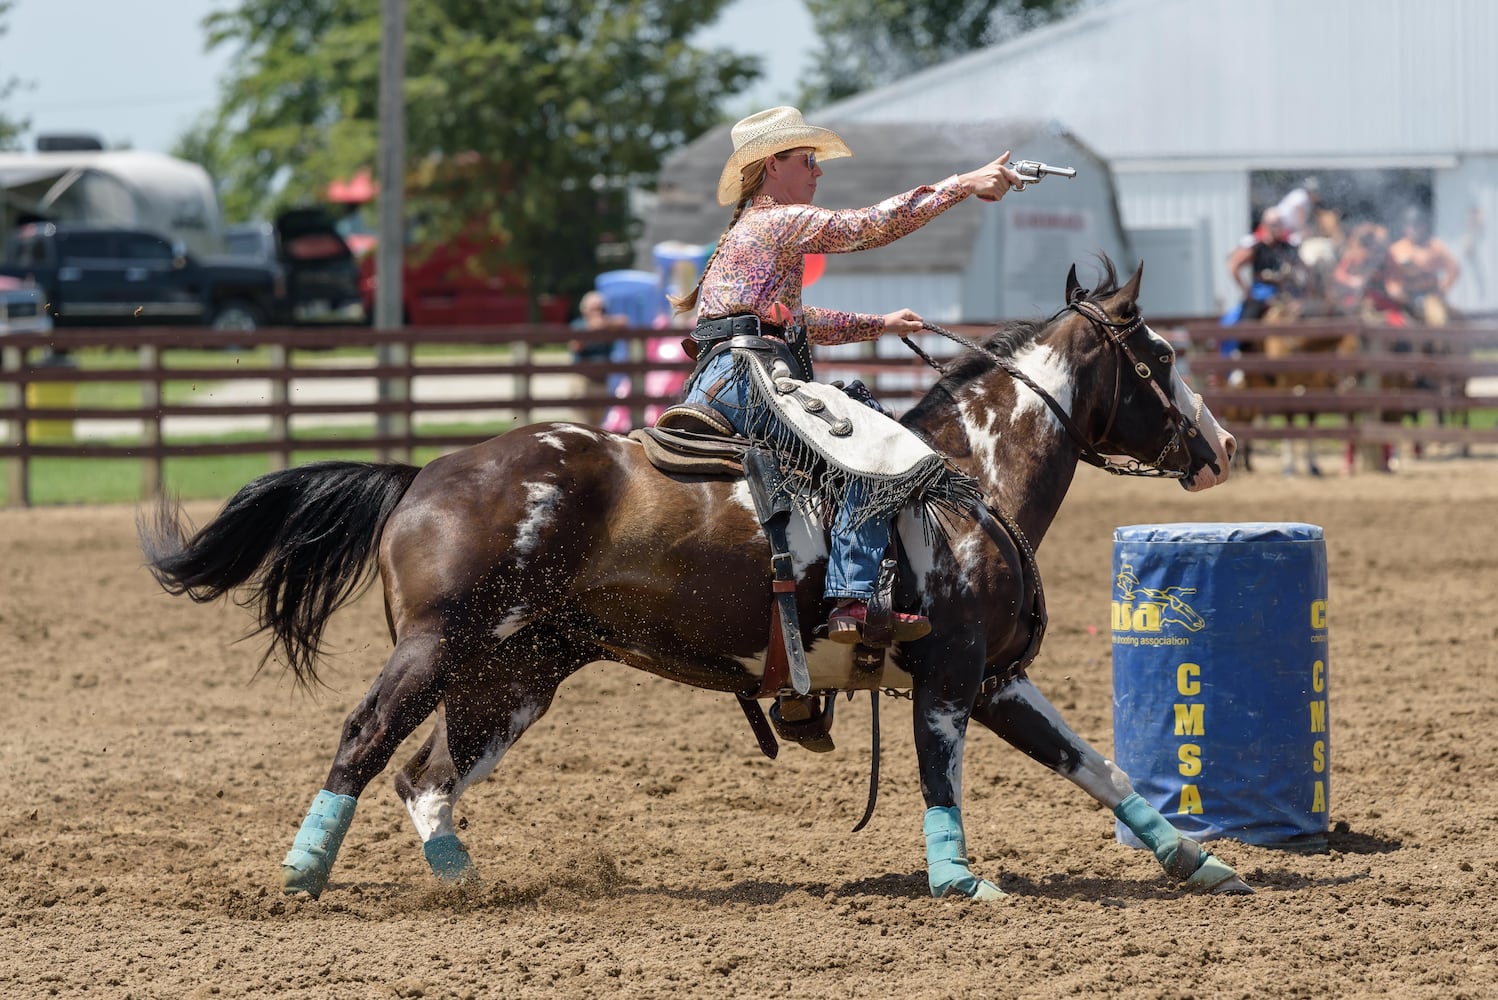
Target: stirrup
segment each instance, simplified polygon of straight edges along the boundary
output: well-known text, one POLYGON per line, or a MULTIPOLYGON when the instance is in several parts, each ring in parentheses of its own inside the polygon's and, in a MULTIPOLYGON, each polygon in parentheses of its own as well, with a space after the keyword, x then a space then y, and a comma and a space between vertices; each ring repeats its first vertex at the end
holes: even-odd
POLYGON ((836 749, 829 732, 830 719, 822 710, 816 699, 811 697, 778 698, 768 712, 777 734, 786 741, 795 743, 812 752, 825 753, 836 749), (782 704, 789 706, 794 714, 806 713, 802 719, 786 719, 782 712, 782 704))

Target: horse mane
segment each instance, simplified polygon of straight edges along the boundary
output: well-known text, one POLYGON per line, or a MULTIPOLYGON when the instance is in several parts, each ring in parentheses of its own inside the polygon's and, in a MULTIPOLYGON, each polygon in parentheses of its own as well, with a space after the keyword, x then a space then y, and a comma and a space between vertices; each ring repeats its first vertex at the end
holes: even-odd
MULTIPOLYGON (((912 409, 900 421, 908 426, 919 421, 933 410, 953 401, 963 387, 997 367, 998 359, 1007 359, 1039 338, 1056 320, 1067 312, 1066 306, 1043 320, 1016 320, 1004 324, 979 342, 982 351, 967 349, 942 366, 941 377, 912 409)), ((1118 275, 1113 262, 1104 254, 1098 254, 1103 277, 1098 287, 1085 293, 1085 300, 1097 303, 1118 291, 1118 275)))

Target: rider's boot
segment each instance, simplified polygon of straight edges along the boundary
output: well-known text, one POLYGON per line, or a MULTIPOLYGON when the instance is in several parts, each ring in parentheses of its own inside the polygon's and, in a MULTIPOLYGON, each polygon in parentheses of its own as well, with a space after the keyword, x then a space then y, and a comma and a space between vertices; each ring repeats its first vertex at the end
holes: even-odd
MULTIPOLYGON (((845 598, 839 600, 829 616, 828 633, 830 639, 841 644, 854 645, 860 642, 867 616, 867 602, 861 599, 845 598)), ((896 611, 893 615, 894 640, 901 642, 915 641, 931 633, 931 624, 929 618, 923 615, 896 611)))

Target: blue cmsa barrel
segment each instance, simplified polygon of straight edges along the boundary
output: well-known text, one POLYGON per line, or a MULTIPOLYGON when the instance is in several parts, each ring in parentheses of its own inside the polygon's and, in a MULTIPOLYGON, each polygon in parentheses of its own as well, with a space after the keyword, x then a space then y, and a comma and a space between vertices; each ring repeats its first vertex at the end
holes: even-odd
MULTIPOLYGON (((1327 559, 1322 528, 1308 523, 1154 523, 1121 527, 1114 534, 1112 613, 1115 761, 1131 776, 1136 790, 1182 832, 1201 840, 1227 836, 1258 845, 1309 851, 1325 850, 1330 786, 1327 619, 1327 559)), ((1144 847, 1120 822, 1117 840, 1135 847, 1144 847)))

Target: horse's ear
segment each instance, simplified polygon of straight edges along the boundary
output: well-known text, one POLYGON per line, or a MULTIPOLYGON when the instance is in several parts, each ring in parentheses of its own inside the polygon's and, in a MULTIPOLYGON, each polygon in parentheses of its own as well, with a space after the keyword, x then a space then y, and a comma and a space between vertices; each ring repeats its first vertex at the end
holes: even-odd
POLYGON ((1081 289, 1077 276, 1076 266, 1074 262, 1070 268, 1067 276, 1066 287, 1065 302, 1071 303, 1077 300, 1078 293, 1081 289))
POLYGON ((1124 295, 1129 302, 1137 302, 1142 280, 1143 266, 1142 260, 1133 275, 1120 290, 1120 293, 1124 295))

